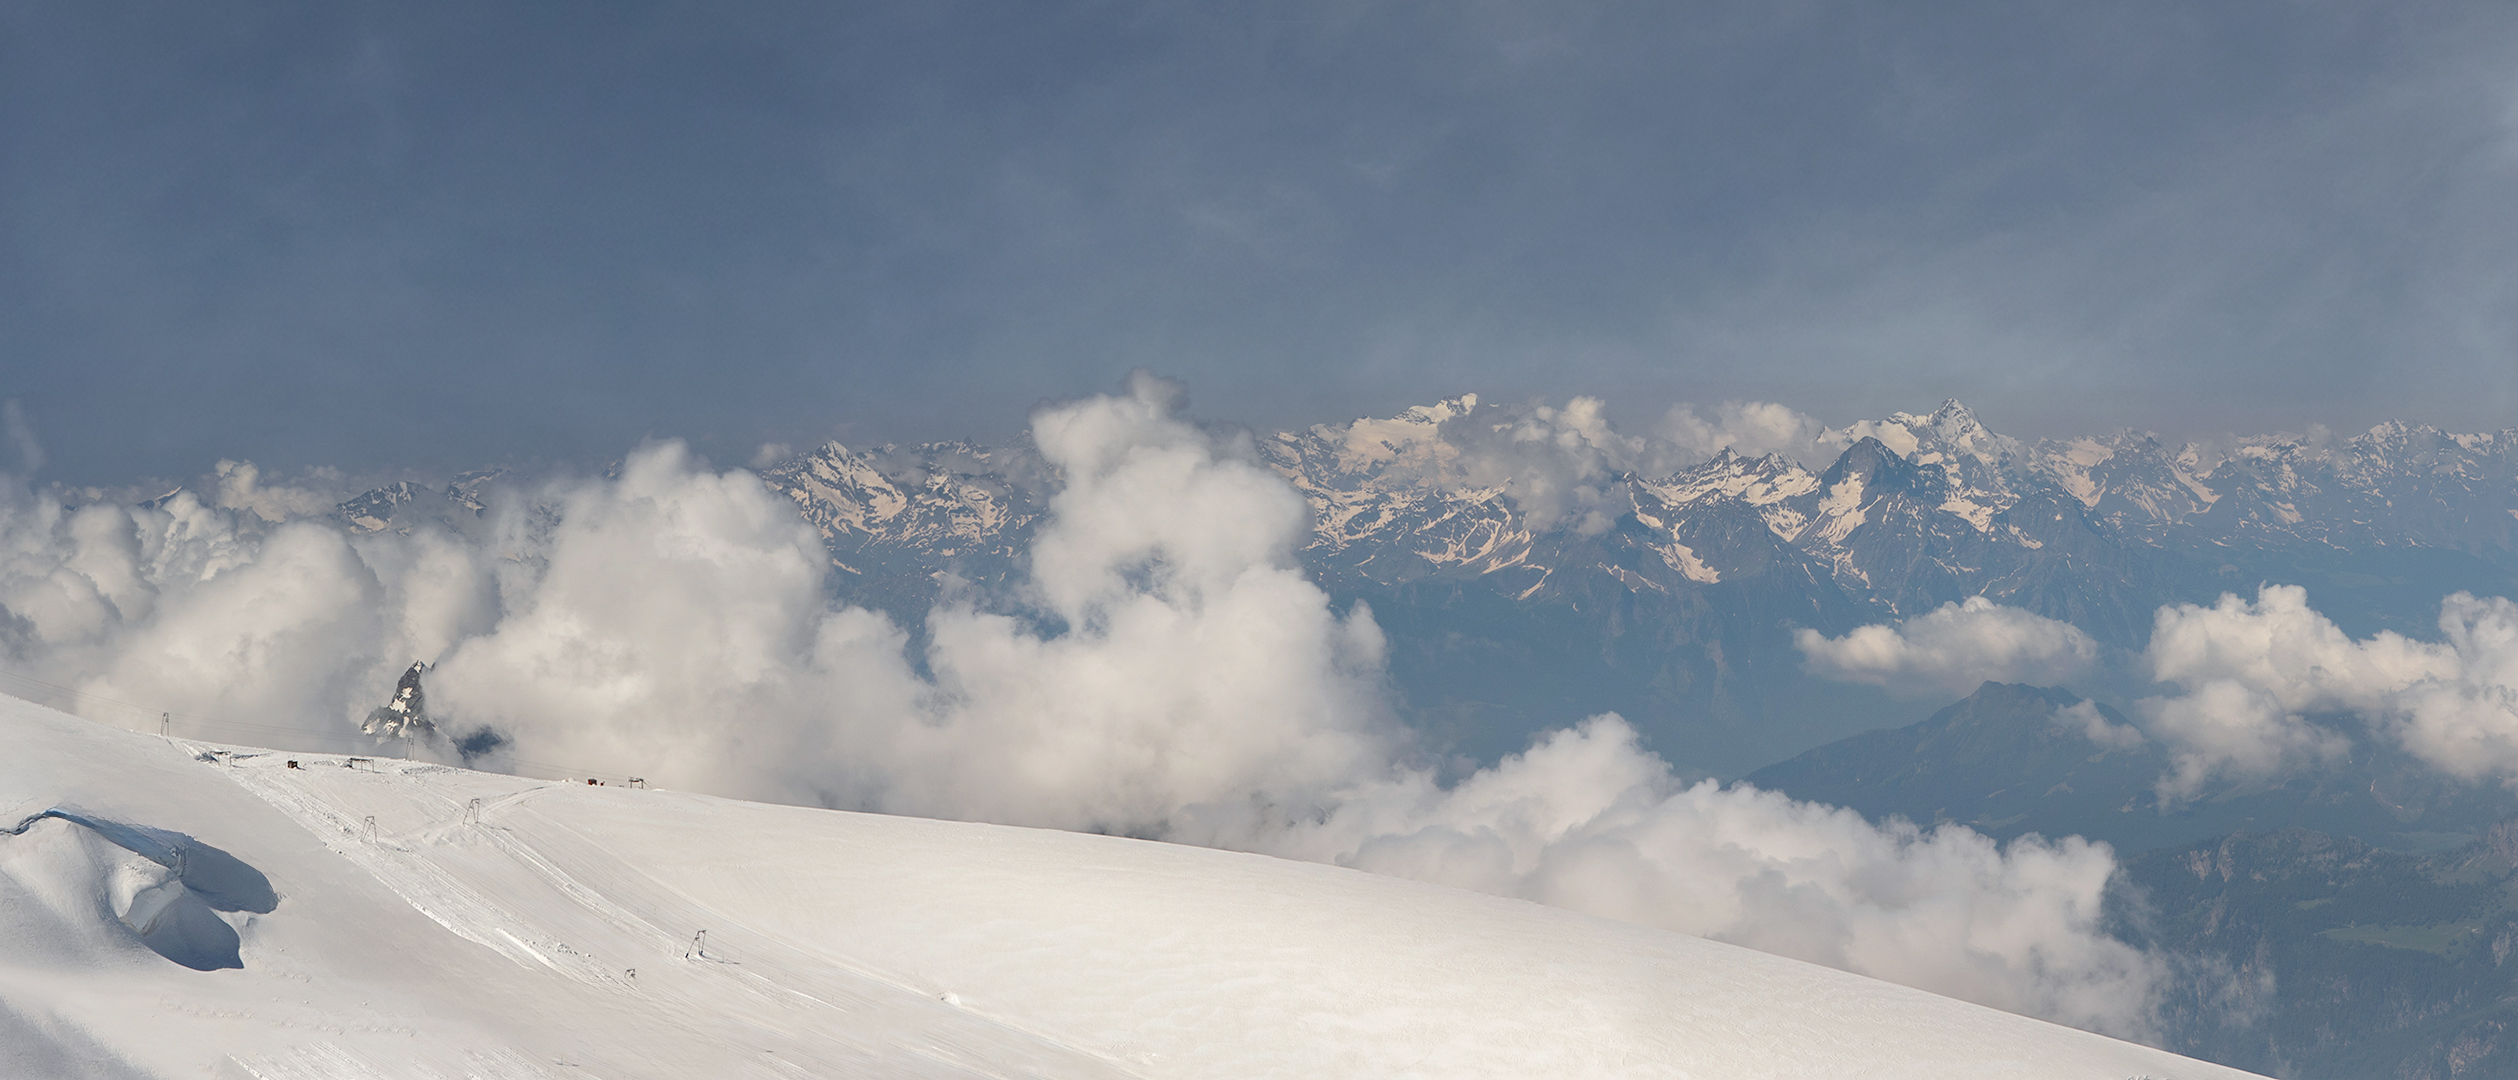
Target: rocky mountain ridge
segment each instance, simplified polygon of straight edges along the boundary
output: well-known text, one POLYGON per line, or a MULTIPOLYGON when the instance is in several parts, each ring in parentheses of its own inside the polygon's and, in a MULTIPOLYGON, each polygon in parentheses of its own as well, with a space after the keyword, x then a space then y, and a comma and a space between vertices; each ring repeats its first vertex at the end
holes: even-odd
MULTIPOLYGON (((2392 422, 2345 440, 2268 436, 2238 440, 2222 450, 2132 432, 2028 445, 1990 431, 1955 400, 1928 414, 1900 413, 1825 433, 1812 449, 1842 448, 1819 472, 1778 453, 1752 459, 1732 451, 1661 474, 1602 466, 1579 478, 1601 495, 1592 515, 1548 524, 1525 508, 1531 475, 1462 468, 1470 430, 1511 425, 1520 413, 1466 395, 1389 416, 1259 438, 1258 458, 1298 488, 1315 511, 1315 538, 1302 554, 1314 567, 1387 585, 1435 575, 1513 575, 1525 596, 1559 573, 1599 571, 1639 589, 1667 592, 1720 582, 1725 574, 1762 571, 1776 552, 1719 526, 1727 518, 1748 516, 1851 593, 1897 615, 1965 595, 1993 595, 2028 556, 1987 556, 1986 548, 2040 552, 2059 531, 2122 545, 2412 547, 2503 554, 2518 548, 2518 431, 2463 435, 2392 422), (1917 583, 1881 557, 1901 537, 1927 544, 1949 582, 1917 583)), ((860 573, 849 554, 879 565, 1016 558, 1051 486, 1047 468, 1025 450, 950 442, 859 451, 834 443, 763 471, 831 541, 844 568, 860 573)))
MULTIPOLYGON (((1299 558, 1340 601, 1366 600, 1393 637, 1392 672, 1412 720, 1437 743, 1481 759, 1517 750, 1530 731, 1612 709, 1633 719, 1675 760, 1734 774, 1897 716, 1869 689, 1810 685, 1791 635, 1804 626, 1832 636, 1979 595, 2073 623, 2113 648, 2139 649, 2160 604, 2207 601, 2269 581, 2300 584, 2349 631, 2429 633, 2439 596, 2459 588, 2506 595, 2518 581, 2518 432, 2472 434, 2390 423, 2350 438, 2269 436, 2173 446, 2140 431, 2029 444, 1989 430, 1959 402, 1822 432, 1800 459, 1724 451, 1695 461, 1656 440, 1619 435, 1592 411, 1497 403, 1465 395, 1381 417, 1256 436, 1251 451, 1311 504, 1315 531, 1299 558)), ((760 471, 830 545, 837 593, 916 625, 949 579, 990 585, 1015 580, 1057 478, 1031 449, 945 442, 855 449, 833 442, 760 471)), ((351 529, 394 528, 404 503, 456 502, 455 490, 433 500, 373 491, 342 506, 351 529)))

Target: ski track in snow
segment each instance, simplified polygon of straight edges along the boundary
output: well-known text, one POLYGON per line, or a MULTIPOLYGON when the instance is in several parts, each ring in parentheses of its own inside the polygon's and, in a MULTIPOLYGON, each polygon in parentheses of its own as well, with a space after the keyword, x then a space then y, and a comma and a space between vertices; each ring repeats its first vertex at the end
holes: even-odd
MULTIPOLYGON (((322 765, 289 770, 276 755, 244 753, 225 758, 227 777, 284 813, 435 923, 526 968, 543 968, 599 990, 631 995, 657 985, 658 967, 614 966, 569 942, 548 904, 535 905, 533 918, 486 895, 549 890, 638 948, 614 956, 669 956, 705 987, 675 994, 693 1008, 722 1012, 734 998, 738 1015, 826 1012, 887 1017, 883 1029, 917 1031, 933 1044, 919 1051, 952 1075, 1000 1075, 997 1064, 1044 1056, 1068 1057, 1060 1076, 1133 1075, 1109 1062, 1020 1027, 981 1016, 906 978, 831 966, 765 937, 743 931, 740 920, 715 911, 609 857, 562 822, 535 815, 535 836, 578 869, 573 872, 499 822, 502 817, 533 814, 530 801, 551 791, 550 784, 466 773, 481 780, 532 785, 482 800, 478 822, 467 821, 468 806, 414 780, 461 769, 380 759, 359 770, 322 765), (690 911, 692 931, 662 927, 610 897, 636 897, 643 911, 690 911), (708 929, 706 948, 691 952, 695 930, 708 929), (376 838, 365 839, 367 811, 376 811, 376 838), (402 832, 388 827, 397 818, 425 822, 402 832), (579 872, 600 878, 600 889, 578 879, 579 872)), ((310 1067, 291 1061, 265 1062, 272 1077, 369 1076, 331 1064, 341 1053, 335 1048, 310 1067)))

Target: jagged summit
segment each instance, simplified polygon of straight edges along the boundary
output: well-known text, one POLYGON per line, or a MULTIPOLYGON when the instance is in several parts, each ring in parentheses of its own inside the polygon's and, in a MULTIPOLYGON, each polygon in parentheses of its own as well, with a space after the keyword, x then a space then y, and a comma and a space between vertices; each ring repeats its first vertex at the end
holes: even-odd
MULTIPOLYGON (((2414 425, 2384 425, 2351 440, 2245 439, 2218 451, 2131 431, 2029 445, 1989 429, 1965 403, 1948 399, 1928 413, 1897 412, 1823 433, 1837 460, 1815 470, 1779 456, 1753 458, 1726 447, 1706 461, 1659 469, 1615 435, 1579 426, 1572 412, 1499 405, 1468 393, 1386 415, 1261 437, 1256 451, 1312 503, 1316 534, 1305 554, 1322 572, 1386 586, 1432 578, 1490 579, 1525 600, 1568 585, 1568 576, 1602 575, 1627 590, 1667 591, 1729 582, 1724 552, 1680 538, 1691 516, 1747 514, 1813 572, 1886 612, 1987 593, 2007 594, 2053 559, 2086 559, 2089 543, 2158 545, 2180 531, 2254 543, 2372 542, 2392 528, 2413 530, 2394 544, 2504 545, 2518 519, 2518 439, 2440 434, 2414 425), (1537 490, 1589 492, 1580 506, 1531 507, 1522 499, 1537 490), (2462 508, 2435 514, 2395 492, 2399 487, 2462 508), (1526 482, 1514 469, 1553 470, 1526 482), (2066 549, 2037 555, 2059 537, 2066 549)), ((844 570, 981 561, 1011 573, 1048 487, 1015 476, 1022 451, 936 443, 908 451, 855 452, 836 445, 765 472, 829 538, 844 570)), ((1778 553, 1761 551, 1759 565, 1777 566, 1778 553)))
POLYGON ((486 511, 488 487, 506 473, 504 469, 484 469, 460 473, 442 488, 405 480, 373 489, 338 504, 332 516, 355 532, 365 533, 394 532, 406 534, 422 524, 432 523, 460 532, 486 511))
POLYGON ((1844 449, 1865 436, 1876 438, 1900 456, 1912 458, 1936 455, 1994 465, 2018 454, 2020 447, 2018 441, 1992 432, 1961 402, 1951 398, 1927 416, 1898 411, 1883 420, 1862 421, 1822 433, 1820 444, 1844 449))
POLYGON ((370 712, 362 725, 362 731, 370 735, 391 739, 422 739, 434 734, 436 729, 426 710, 421 678, 428 666, 423 662, 416 661, 400 676, 394 696, 385 704, 370 712))

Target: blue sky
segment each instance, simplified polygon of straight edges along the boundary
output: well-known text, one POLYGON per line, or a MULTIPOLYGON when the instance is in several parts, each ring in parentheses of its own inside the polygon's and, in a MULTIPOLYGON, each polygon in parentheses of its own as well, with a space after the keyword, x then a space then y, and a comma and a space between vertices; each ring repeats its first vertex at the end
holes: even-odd
POLYGON ((0 0, 0 397, 16 400, 49 451, 45 476, 80 483, 196 473, 221 456, 285 467, 453 467, 509 458, 610 459, 644 436, 683 436, 731 463, 760 443, 1011 436, 1036 403, 1109 388, 1139 365, 1186 379, 1205 416, 1270 426, 1340 419, 1459 393, 1602 397, 1636 426, 1678 401, 1776 399, 1836 423, 1959 396, 1998 429, 2033 437, 2133 425, 2177 435, 2414 420, 2469 430, 2518 424, 2518 9, 2424 4, 2217 4, 945 3, 91 5, 0 0))

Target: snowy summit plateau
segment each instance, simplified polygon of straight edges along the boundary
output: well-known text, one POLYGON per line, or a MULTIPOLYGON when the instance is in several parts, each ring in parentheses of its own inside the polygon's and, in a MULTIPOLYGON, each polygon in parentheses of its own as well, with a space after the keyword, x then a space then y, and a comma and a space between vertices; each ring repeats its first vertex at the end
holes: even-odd
POLYGON ((14 699, 0 699, 0 784, 13 826, 0 840, 0 1000, 0 1067, 18 1077, 657 1077, 1606 1077, 2221 1078, 2250 1074, 1757 951, 1529 904, 1327 866, 1123 838, 757 804, 669 791, 529 780, 427 764, 258 751, 121 732, 14 699))

